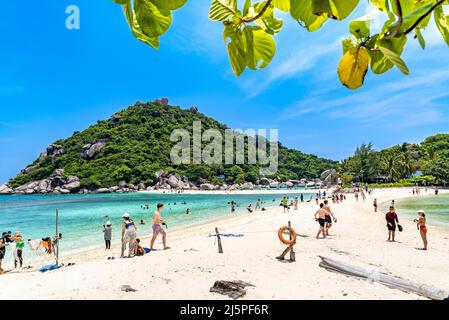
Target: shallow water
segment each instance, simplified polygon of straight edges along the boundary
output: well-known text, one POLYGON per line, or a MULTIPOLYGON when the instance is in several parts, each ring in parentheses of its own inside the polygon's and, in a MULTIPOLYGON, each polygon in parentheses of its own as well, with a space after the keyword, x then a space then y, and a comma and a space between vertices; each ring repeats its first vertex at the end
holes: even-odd
POLYGON ((426 218, 428 223, 449 226, 449 195, 441 195, 437 196, 431 195, 433 196, 424 196, 414 197, 398 200, 395 204, 398 214, 405 214, 412 219, 417 218, 417 211, 423 209, 426 213, 426 218))
MULTIPOLYGON (((74 251, 104 245, 102 227, 108 219, 113 223, 113 242, 120 239, 121 226, 123 213, 128 212, 136 222, 145 221, 145 225, 138 225, 138 235, 146 236, 151 234, 151 218, 157 203, 164 203, 165 209, 162 215, 167 224, 169 229, 177 228, 198 223, 231 214, 229 202, 233 200, 237 203, 236 211, 243 211, 249 203, 255 204, 257 199, 261 199, 266 207, 279 204, 283 194, 265 194, 251 195, 233 194, 229 195, 207 194, 188 195, 184 194, 162 194, 134 193, 130 194, 68 195, 0 196, 0 231, 20 231, 25 239, 38 239, 55 235, 55 210, 59 209, 59 228, 64 238, 60 241, 61 252, 74 251), (150 210, 142 210, 142 205, 150 205, 150 210), (187 208, 190 208, 190 215, 185 214, 187 208)), ((303 191, 305 200, 309 200, 314 193, 308 193, 304 190, 298 190, 298 194, 290 194, 289 197, 299 196, 303 191)), ((8 249, 4 262, 12 262, 11 249, 8 249)), ((29 258, 31 253, 26 246, 24 253, 25 258, 29 258)))

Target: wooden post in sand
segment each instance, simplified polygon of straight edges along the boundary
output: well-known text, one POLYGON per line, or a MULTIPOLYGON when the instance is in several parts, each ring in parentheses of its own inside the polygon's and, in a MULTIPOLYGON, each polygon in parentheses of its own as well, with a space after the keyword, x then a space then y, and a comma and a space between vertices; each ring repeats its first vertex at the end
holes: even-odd
POLYGON ((55 238, 56 242, 56 253, 55 251, 56 259, 56 265, 60 264, 59 263, 59 212, 57 208, 56 210, 56 234, 55 238))
MULTIPOLYGON (((294 247, 292 244, 290 252, 290 261, 295 261, 295 256, 294 247)), ((292 230, 291 225, 291 221, 288 221, 288 228, 289 226, 290 230, 292 230)), ((289 232, 289 237, 291 241, 292 239, 292 234, 293 233, 289 232)))
POLYGON ((215 230, 218 243, 218 251, 219 253, 223 253, 222 243, 221 242, 221 238, 217 227, 216 226, 215 230))

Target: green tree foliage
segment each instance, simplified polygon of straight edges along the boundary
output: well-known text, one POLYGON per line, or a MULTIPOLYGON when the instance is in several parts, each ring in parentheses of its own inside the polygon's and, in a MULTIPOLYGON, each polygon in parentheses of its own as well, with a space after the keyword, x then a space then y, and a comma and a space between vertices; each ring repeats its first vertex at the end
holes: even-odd
MULTIPOLYGON (((185 176, 191 181, 208 181, 219 185, 224 182, 217 177, 224 174, 226 182, 239 183, 246 181, 256 182, 259 177, 259 164, 224 165, 186 164, 177 166, 173 165, 170 159, 170 151, 174 144, 169 138, 174 129, 185 129, 191 133, 193 121, 200 121, 202 125, 202 130, 217 129, 223 134, 227 127, 217 121, 202 114, 195 108, 184 110, 178 107, 167 106, 156 103, 136 103, 135 105, 113 115, 110 120, 103 120, 81 132, 76 132, 69 138, 55 142, 63 147, 65 153, 54 159, 48 157, 43 160, 36 160, 32 165, 37 166, 26 174, 20 174, 9 182, 11 186, 16 187, 25 183, 42 179, 47 177, 57 168, 65 168, 65 174, 77 176, 81 179, 82 186, 91 189, 114 186, 123 181, 136 184, 142 182, 148 185, 153 184, 154 173, 159 170, 170 172, 178 172, 181 176, 185 176), (82 147, 101 139, 108 139, 106 146, 94 155, 92 159, 84 159, 81 155, 82 147)), ((327 169, 337 167, 337 162, 302 153, 296 150, 289 149, 279 145, 279 164, 281 176, 285 178, 318 178, 321 172, 327 169)))
POLYGON ((390 182, 398 183, 407 179, 407 183, 445 184, 449 183, 449 134, 439 134, 427 138, 420 144, 410 144, 406 143, 378 151, 374 151, 371 144, 359 146, 353 156, 343 160, 339 170, 340 176, 345 183, 349 183, 353 181, 370 182, 376 182, 384 179, 390 182), (412 176, 420 170, 423 175, 419 176, 412 176))
MULTIPOLYGON (((427 28, 432 19, 445 42, 449 45, 449 17, 444 10, 449 4, 449 0, 278 0, 254 1, 250 0, 211 0, 209 12, 209 19, 223 24, 223 37, 228 54, 231 66, 236 76, 241 75, 246 69, 257 70, 268 66, 275 55, 276 49, 274 38, 283 28, 283 20, 278 17, 280 12, 287 13, 309 32, 317 31, 329 20, 341 21, 345 19, 358 7, 369 3, 377 8, 377 11, 349 22, 349 37, 342 41, 343 57, 338 67, 338 75, 342 84, 351 89, 356 89, 363 85, 365 77, 369 69, 375 74, 382 74, 395 67, 406 75, 410 72, 401 56, 409 37, 416 39, 424 50, 425 40, 421 31, 427 28), (379 33, 372 32, 371 25, 373 19, 379 19, 385 23, 379 33)), ((138 39, 156 49, 159 47, 159 37, 169 29, 172 21, 172 12, 182 7, 188 0, 111 0, 121 5, 133 35, 138 39)))

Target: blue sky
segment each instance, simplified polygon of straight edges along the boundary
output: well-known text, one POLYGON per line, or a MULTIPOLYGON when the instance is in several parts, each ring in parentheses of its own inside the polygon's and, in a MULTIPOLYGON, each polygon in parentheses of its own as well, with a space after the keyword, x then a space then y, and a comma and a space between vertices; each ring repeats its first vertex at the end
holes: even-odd
MULTIPOLYGON (((357 91, 350 91, 339 84, 336 70, 341 54, 340 40, 347 35, 347 22, 330 22, 317 33, 309 33, 286 17, 284 30, 276 37, 277 53, 269 68, 256 72, 247 72, 238 79, 232 74, 221 35, 222 25, 208 20, 209 0, 190 0, 185 7, 175 12, 172 28, 161 39, 161 48, 157 52, 133 38, 118 5, 106 0, 45 0, 24 2, 7 1, 3 3, 0 18, 1 41, 0 46, 0 182, 7 180, 35 159, 47 145, 58 139, 67 137, 137 101, 147 101, 162 97, 169 97, 171 104, 187 108, 195 104, 204 113, 234 128, 278 128, 281 143, 302 151, 339 160, 350 155, 358 144, 371 141, 378 149, 406 141, 419 142, 428 135, 449 131, 449 50, 432 26, 427 32, 428 46, 423 52, 411 38, 404 57, 412 73, 406 77, 396 70, 380 76, 367 75, 365 87, 357 91), (65 26, 67 5, 78 5, 81 12, 81 29, 69 31, 65 26)), ((351 16, 363 15, 366 9, 362 8, 351 16)))

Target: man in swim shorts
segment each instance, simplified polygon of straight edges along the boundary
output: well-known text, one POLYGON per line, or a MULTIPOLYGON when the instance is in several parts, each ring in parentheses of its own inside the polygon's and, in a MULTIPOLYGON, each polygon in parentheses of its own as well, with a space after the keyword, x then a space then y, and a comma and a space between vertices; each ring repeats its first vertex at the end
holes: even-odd
POLYGON ((166 244, 166 232, 163 230, 162 225, 164 222, 161 218, 161 213, 164 207, 164 205, 160 203, 157 206, 157 210, 154 212, 153 217, 153 225, 152 230, 153 228, 153 234, 150 245, 150 249, 153 250, 154 243, 157 237, 160 233, 162 234, 162 238, 164 250, 169 249, 169 248, 166 244))
POLYGON ((322 232, 323 236, 323 239, 326 238, 325 223, 325 217, 327 212, 324 208, 323 209, 324 205, 322 202, 320 205, 320 209, 318 209, 314 216, 315 216, 315 218, 318 222, 320 226, 319 230, 316 236, 316 239, 319 239, 319 236, 322 232))
POLYGON ((323 209, 326 210, 325 221, 325 229, 326 235, 329 235, 329 230, 332 226, 332 219, 336 220, 331 210, 328 200, 324 200, 324 202, 323 209))
POLYGON ((388 240, 386 241, 390 241, 394 242, 395 240, 396 223, 399 224, 398 217, 395 211, 395 210, 394 206, 390 206, 389 210, 386 214, 385 218, 387 223, 388 235, 388 240))

